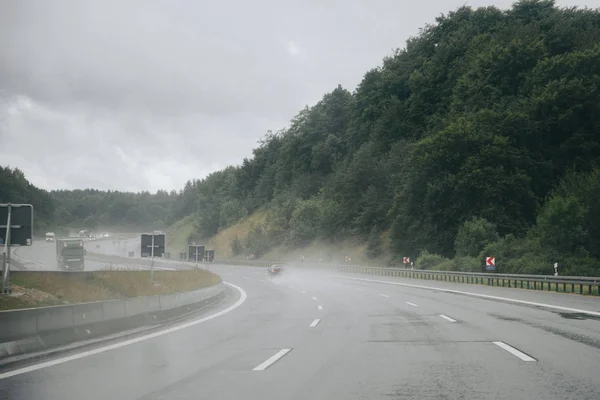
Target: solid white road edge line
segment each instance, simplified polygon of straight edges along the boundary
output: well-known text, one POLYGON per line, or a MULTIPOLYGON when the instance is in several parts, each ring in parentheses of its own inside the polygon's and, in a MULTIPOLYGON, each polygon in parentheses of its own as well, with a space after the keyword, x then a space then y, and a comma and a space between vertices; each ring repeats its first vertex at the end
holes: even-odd
POLYGON ((405 303, 411 306, 416 307, 419 305, 410 302, 407 302, 405 303))
POLYGON ((323 310, 323 309, 322 305, 318 305, 317 307, 319 310, 323 310))
POLYGON ((240 287, 227 282, 222 282, 236 289, 240 294, 240 298, 232 305, 218 312, 199 319, 193 320, 183 324, 174 326, 160 331, 138 337, 98 348, 44 362, 2 373, 0 373, 0 380, 23 374, 45 368, 57 365, 112 350, 171 333, 208 321, 228 313, 237 308, 245 302, 247 298, 246 292, 240 287))
POLYGON ((497 296, 481 294, 475 293, 443 288, 409 284, 389 281, 373 280, 361 278, 345 277, 340 277, 343 279, 363 281, 368 282, 388 284, 409 287, 439 291, 443 292, 459 294, 487 299, 503 301, 551 309, 571 312, 582 313, 595 316, 600 316, 600 312, 586 310, 560 306, 542 303, 520 300, 497 296))
POLYGON ((308 326, 311 327, 315 327, 319 324, 320 320, 321 319, 316 319, 308 326))
POLYGON ((494 341, 493 343, 503 349, 509 352, 524 361, 529 362, 535 362, 536 360, 528 355, 505 343, 500 341, 494 341))
POLYGON ((380 296, 388 298, 386 297, 390 297, 389 296, 384 294, 379 294, 380 296))
POLYGON ((253 367, 253 371, 262 371, 266 369, 284 356, 292 350, 288 348, 289 349, 283 349, 278 352, 274 355, 265 361, 254 368, 253 367))
POLYGON ((439 315, 439 316, 444 319, 450 322, 458 322, 455 320, 454 319, 442 314, 439 315))

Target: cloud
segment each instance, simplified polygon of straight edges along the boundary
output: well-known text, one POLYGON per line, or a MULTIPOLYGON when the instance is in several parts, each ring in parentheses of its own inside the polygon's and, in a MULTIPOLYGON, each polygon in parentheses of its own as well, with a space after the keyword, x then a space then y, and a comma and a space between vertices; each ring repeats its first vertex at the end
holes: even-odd
POLYGON ((301 50, 295 42, 290 40, 290 41, 287 42, 287 49, 288 53, 292 56, 295 56, 299 54, 301 50))
MULTIPOLYGON (((187 179, 200 178, 217 169, 242 162, 267 130, 279 130, 307 103, 311 103, 340 84, 352 90, 368 69, 380 64, 382 58, 438 15, 462 5, 464 0, 433 0, 423 4, 398 0, 298 0, 288 1, 270 0, 213 2, 188 0, 83 1, 79 0, 7 0, 0 2, 0 164, 22 168, 33 183, 48 189, 94 187, 102 189, 138 190, 179 189, 187 179)), ((474 6, 493 4, 508 8, 513 0, 470 2, 474 6)))

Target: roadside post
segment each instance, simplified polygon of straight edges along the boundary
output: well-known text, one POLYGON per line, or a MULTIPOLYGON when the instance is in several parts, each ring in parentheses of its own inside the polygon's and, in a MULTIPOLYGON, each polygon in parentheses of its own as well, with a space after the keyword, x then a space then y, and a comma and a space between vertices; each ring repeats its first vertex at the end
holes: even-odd
POLYGON ((4 252, 2 258, 2 294, 9 294, 13 291, 10 286, 11 251, 11 246, 15 245, 24 246, 31 246, 33 235, 33 206, 30 204, 14 204, 8 203, 6 204, 0 204, 0 221, 6 221, 4 225, 0 225, 0 241, 4 246, 4 252))
POLYGON ((554 263, 554 276, 558 276, 558 263, 554 263))

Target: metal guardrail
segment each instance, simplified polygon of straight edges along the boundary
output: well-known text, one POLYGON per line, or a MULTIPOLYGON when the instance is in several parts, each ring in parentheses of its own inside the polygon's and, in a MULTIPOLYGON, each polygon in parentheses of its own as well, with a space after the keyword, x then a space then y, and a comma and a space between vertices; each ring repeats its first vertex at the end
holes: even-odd
MULTIPOLYGON (((304 267, 321 268, 336 272, 367 275, 408 278, 484 285, 536 290, 543 290, 561 292, 570 292, 574 293, 600 295, 600 277, 537 275, 509 274, 473 272, 422 270, 414 270, 395 267, 373 267, 343 264, 330 264, 298 263, 304 267)), ((240 265, 266 267, 283 262, 244 260, 220 260, 215 263, 231 265, 240 265)))

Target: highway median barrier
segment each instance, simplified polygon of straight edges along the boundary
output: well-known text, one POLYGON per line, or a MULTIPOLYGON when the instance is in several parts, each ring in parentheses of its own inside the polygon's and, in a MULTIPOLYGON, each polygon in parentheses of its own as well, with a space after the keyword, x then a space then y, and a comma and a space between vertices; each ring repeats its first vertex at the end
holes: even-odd
POLYGON ((171 319, 184 317, 192 312, 224 298, 226 289, 222 282, 214 285, 187 292, 113 300, 35 308, 0 311, 0 366, 9 363, 17 356, 28 353, 50 350, 55 347, 133 329, 148 327, 171 319))

